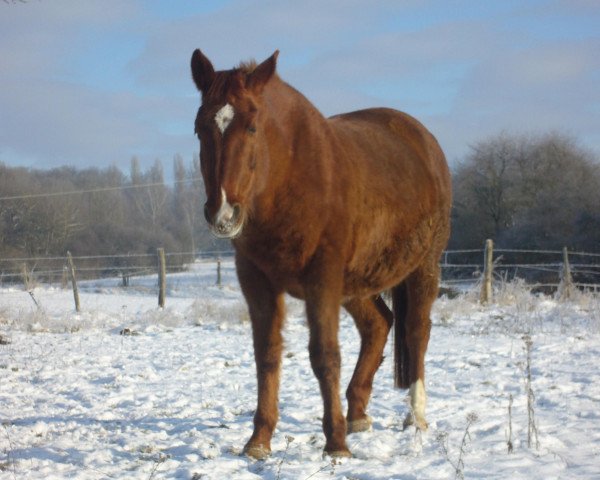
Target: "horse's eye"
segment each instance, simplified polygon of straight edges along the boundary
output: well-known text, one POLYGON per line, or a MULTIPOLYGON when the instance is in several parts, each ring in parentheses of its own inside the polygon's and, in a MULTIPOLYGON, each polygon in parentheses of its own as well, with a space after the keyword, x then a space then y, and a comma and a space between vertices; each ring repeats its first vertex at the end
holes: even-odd
POLYGON ((256 127, 254 126, 248 126, 247 129, 248 132, 252 134, 256 133, 256 127))

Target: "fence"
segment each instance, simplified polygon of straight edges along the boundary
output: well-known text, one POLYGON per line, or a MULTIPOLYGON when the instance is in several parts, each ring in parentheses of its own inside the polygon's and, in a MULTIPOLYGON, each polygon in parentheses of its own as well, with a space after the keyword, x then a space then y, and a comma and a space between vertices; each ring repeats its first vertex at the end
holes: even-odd
MULTIPOLYGON (((122 279, 123 286, 127 286, 132 277, 157 274, 158 251, 162 249, 158 249, 157 253, 71 256, 79 278, 84 279, 92 279, 118 277, 122 279)), ((4 284, 37 282, 66 285, 69 280, 69 265, 67 256, 16 258, 0 259, 0 285, 4 284)), ((199 259, 206 259, 229 258, 233 256, 233 252, 206 251, 202 252, 167 252, 163 250, 165 258, 165 266, 168 273, 184 270, 187 264, 199 259)))
POLYGON ((465 250, 451 250, 444 252, 440 265, 442 269, 442 280, 445 285, 458 288, 462 285, 470 285, 481 282, 481 298, 483 302, 491 300, 494 282, 506 282, 520 279, 530 285, 533 291, 548 293, 558 292, 563 296, 569 296, 574 289, 586 289, 596 291, 600 289, 600 253, 570 252, 566 247, 560 250, 494 249, 492 240, 488 240, 484 248, 465 250))
POLYGON ((72 256, 69 251, 64 257, 58 256, 0 259, 0 286, 5 285, 23 284, 32 297, 33 301, 37 303, 33 294, 33 287, 39 283, 59 285, 66 289, 71 283, 76 310, 80 311, 78 280, 91 280, 111 278, 119 278, 123 288, 129 287, 132 278, 157 275, 158 293, 158 306, 164 307, 166 300, 167 273, 183 272, 190 263, 200 260, 208 260, 216 262, 216 283, 221 284, 221 261, 232 257, 234 252, 220 252, 216 251, 167 253, 164 249, 158 248, 155 254, 127 254, 72 256))
MULTIPOLYGON (((596 290, 600 289, 600 253, 569 252, 565 250, 535 250, 493 249, 493 241, 487 240, 485 248, 477 249, 445 251, 441 259, 442 285, 456 290, 481 283, 482 288, 481 301, 491 301, 494 282, 521 279, 530 284, 533 290, 547 292, 560 291, 561 295, 568 296, 575 288, 596 290)), ((158 302, 161 307, 165 305, 167 274, 182 271, 192 262, 201 259, 215 262, 215 284, 221 284, 221 260, 232 259, 233 251, 177 252, 166 252, 159 248, 156 253, 85 256, 44 257, 0 259, 0 285, 22 283, 29 292, 36 283, 60 284, 65 289, 71 282, 76 308, 79 309, 77 279, 120 278, 123 288, 129 287, 131 278, 158 274, 159 298, 158 302)))

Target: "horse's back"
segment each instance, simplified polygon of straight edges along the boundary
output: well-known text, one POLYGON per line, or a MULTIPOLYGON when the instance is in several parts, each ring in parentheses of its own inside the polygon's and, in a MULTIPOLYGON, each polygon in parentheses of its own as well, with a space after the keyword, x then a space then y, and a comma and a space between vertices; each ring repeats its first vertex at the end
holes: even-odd
POLYGON ((431 204, 431 208, 449 208, 451 193, 450 175, 445 157, 435 137, 416 119, 405 113, 385 108, 372 108, 338 115, 330 118, 329 122, 338 141, 339 149, 337 162, 341 165, 346 165, 349 183, 358 182, 383 195, 392 197, 397 205, 407 203, 406 207, 413 208, 415 200, 431 204))
POLYGON ((330 117, 329 121, 337 135, 350 138, 351 143, 355 143, 371 153, 376 149, 380 151, 382 157, 402 158, 403 162, 417 161, 427 164, 430 168, 448 171, 444 155, 435 137, 415 118, 403 112, 387 108, 370 108, 372 109, 359 110, 330 117))
POLYGON ((420 122, 406 114, 392 109, 378 108, 357 111, 331 117, 329 121, 337 144, 336 170, 340 179, 338 184, 346 201, 348 218, 351 223, 352 246, 347 262, 347 292, 355 291, 375 290, 395 284, 414 269, 427 254, 438 255, 445 244, 449 230, 449 214, 451 199, 451 185, 449 172, 445 157, 436 139, 420 122))

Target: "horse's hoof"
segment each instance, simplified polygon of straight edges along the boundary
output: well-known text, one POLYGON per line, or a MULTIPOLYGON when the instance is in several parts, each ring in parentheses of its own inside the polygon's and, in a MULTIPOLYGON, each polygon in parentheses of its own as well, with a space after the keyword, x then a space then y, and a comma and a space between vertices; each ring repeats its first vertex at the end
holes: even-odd
POLYGON ((411 411, 406 417, 403 424, 403 429, 413 426, 418 430, 424 432, 428 430, 428 424, 424 417, 414 415, 411 411))
POLYGON ((244 447, 243 453, 247 456, 256 460, 263 460, 267 458, 270 454, 271 450, 262 444, 249 444, 244 447))
POLYGON ((372 418, 368 416, 357 420, 347 421, 347 434, 362 432, 370 430, 372 426, 372 418))
POLYGON ((342 449, 338 450, 330 451, 325 450, 323 453, 324 458, 328 456, 332 458, 332 459, 345 458, 351 458, 352 456, 351 452, 346 448, 347 449, 342 449))

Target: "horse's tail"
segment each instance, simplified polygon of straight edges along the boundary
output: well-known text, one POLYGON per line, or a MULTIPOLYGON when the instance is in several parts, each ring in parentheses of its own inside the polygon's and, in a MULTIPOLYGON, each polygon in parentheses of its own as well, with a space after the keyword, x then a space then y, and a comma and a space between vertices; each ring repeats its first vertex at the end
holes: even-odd
POLYGON ((406 320, 408 304, 408 297, 406 281, 392 288, 392 307, 394 319, 394 383, 396 388, 409 388, 409 354, 406 342, 406 320))

